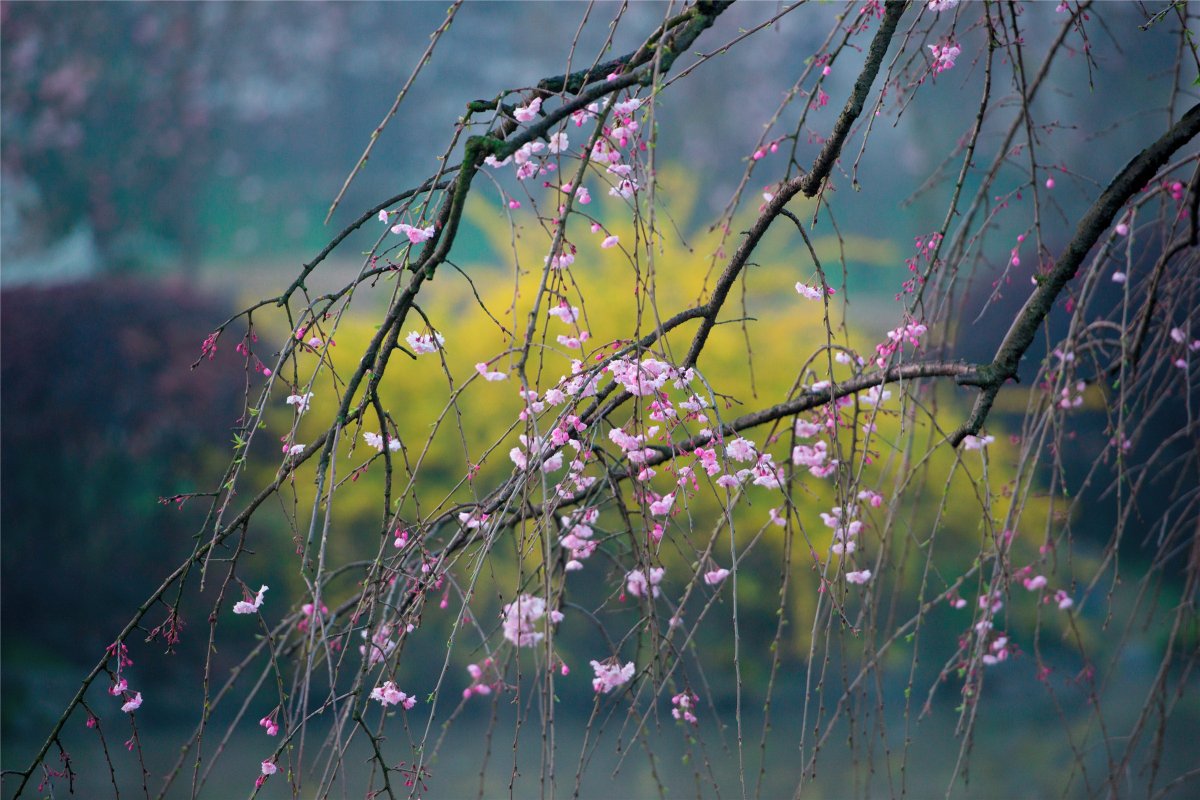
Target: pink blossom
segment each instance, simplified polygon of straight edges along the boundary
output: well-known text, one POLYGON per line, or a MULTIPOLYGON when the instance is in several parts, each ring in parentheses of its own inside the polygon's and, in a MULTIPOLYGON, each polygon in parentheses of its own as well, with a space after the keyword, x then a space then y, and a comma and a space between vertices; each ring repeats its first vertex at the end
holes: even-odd
POLYGON ((416 698, 398 690, 396 683, 388 681, 381 686, 377 687, 371 692, 370 699, 379 701, 384 708, 390 705, 400 705, 406 710, 410 710, 415 706, 416 698))
POLYGON ((965 450, 980 450, 995 441, 994 436, 986 435, 982 437, 978 437, 973 435, 966 435, 962 441, 962 445, 965 450))
POLYGON ((980 608, 991 613, 995 613, 999 611, 1003 608, 1003 602, 1001 594, 998 590, 987 594, 979 595, 978 602, 980 608))
POLYGON ((1074 602, 1067 592, 1063 590, 1059 590, 1055 592, 1054 599, 1060 610, 1067 610, 1073 606, 1074 602))
POLYGON ((1036 591, 1046 586, 1047 582, 1047 578, 1043 575, 1038 575, 1031 578, 1024 578, 1023 583, 1024 587, 1029 591, 1036 591))
POLYGON ((615 197, 619 197, 627 200, 631 199, 640 188, 638 182, 629 178, 625 178, 615 186, 609 189, 609 195, 615 197))
POLYGON ((506 380, 508 376, 506 372, 490 371, 488 363, 480 362, 475 365, 477 371, 486 381, 491 382, 506 380))
POLYGON ((726 445, 725 452, 728 457, 740 462, 747 462, 755 459, 757 455, 755 446, 753 442, 744 438, 740 437, 726 445))
POLYGON ((551 316, 559 318, 563 322, 567 324, 572 324, 578 319, 579 311, 578 307, 568 305, 565 301, 561 301, 558 306, 550 308, 547 313, 551 316))
POLYGON ((444 346, 445 340, 441 333, 435 332, 422 334, 416 331, 412 331, 406 337, 406 341, 414 354, 418 355, 436 352, 444 346))
POLYGON ((823 426, 797 418, 795 425, 795 431, 796 435, 802 438, 809 438, 821 432, 823 426))
POLYGON ((260 718, 259 725, 265 729, 268 736, 275 736, 279 733, 279 728, 276 722, 268 716, 261 719, 260 718))
POLYGON ((535 624, 546 615, 546 603, 544 599, 526 594, 522 594, 514 601, 504 606, 501 614, 504 637, 518 647, 534 647, 543 639, 545 634, 535 629, 535 624))
POLYGON ((120 695, 128 689, 128 684, 126 679, 120 678, 113 686, 109 687, 108 692, 114 696, 120 695))
POLYGON ((932 70, 934 74, 938 74, 954 67, 956 58, 961 54, 961 48, 952 42, 946 42, 945 44, 939 45, 928 45, 934 60, 932 70))
POLYGON ((938 12, 952 9, 958 4, 959 0, 929 0, 927 6, 931 11, 938 12))
POLYGON ((566 132, 560 132, 550 135, 547 149, 549 153, 556 154, 566 152, 569 146, 569 140, 566 132))
POLYGON ((134 697, 130 699, 121 706, 121 711, 125 713, 129 713, 140 708, 143 702, 143 697, 141 691, 135 693, 134 697))
POLYGON ((877 508, 881 506, 883 501, 883 496, 871 490, 862 490, 857 495, 857 499, 865 501, 873 508, 877 508))
POLYGON ((523 123, 527 123, 535 119, 541 108, 542 100, 540 97, 535 97, 528 105, 516 108, 514 111, 514 116, 517 121, 523 123))
POLYGON ((579 187, 575 192, 575 199, 582 205, 588 205, 591 201, 591 197, 587 187, 579 187))
POLYGON ((616 246, 619 242, 619 237, 616 235, 609 235, 601 243, 601 247, 604 249, 609 249, 616 246))
POLYGON ((845 575, 847 582, 857 584, 864 584, 871 580, 872 574, 871 570, 862 570, 860 571, 848 571, 845 575))
POLYGON ((431 239, 436 229, 432 226, 421 228, 403 223, 391 227, 391 233, 399 235, 405 235, 412 244, 418 244, 431 239))
POLYGON ((885 389, 881 386, 873 386, 860 396, 861 402, 868 406, 876 406, 891 398, 891 392, 885 389))
POLYGON ((595 692, 607 694, 632 680, 635 670, 634 664, 630 662, 622 666, 615 664, 603 664, 593 659, 590 663, 594 671, 593 687, 595 692))
POLYGON ((270 588, 263 584, 252 601, 248 599, 237 602, 233 609, 233 613, 238 614, 253 614, 259 610, 263 602, 265 592, 270 588))
POLYGON ((1128 235, 1129 229, 1128 225, 1125 222, 1119 223, 1115 226, 1115 231, 1118 235, 1123 237, 1128 235))
POLYGON ((814 300, 821 299, 823 294, 820 288, 808 285, 799 281, 795 285, 796 292, 806 299, 814 300))
POLYGON ((643 102, 640 98, 629 98, 629 99, 615 104, 613 107, 614 114, 621 116, 626 116, 640 108, 643 102))
POLYGON ((401 442, 397 439, 388 435, 382 435, 371 432, 363 432, 364 441, 381 453, 384 447, 385 439, 388 450, 394 452, 401 449, 401 442))
POLYGON ((661 592, 659 585, 665 573, 665 569, 661 567, 650 568, 648 576, 644 570, 635 570, 626 574, 626 587, 629 593, 636 597, 641 597, 649 593, 652 597, 657 598, 661 592))
POLYGON ((675 719, 683 721, 693 725, 698 724, 698 720, 693 711, 699 702, 699 698, 693 693, 689 691, 685 691, 672 697, 671 701, 673 706, 672 715, 675 719))
POLYGON ((717 585, 724 581, 730 575, 730 570, 723 568, 719 568, 705 573, 704 578, 705 583, 711 586, 717 585))
POLYGON ((675 500, 675 494, 671 493, 650 504, 650 511, 653 516, 664 516, 669 513, 675 500))
POLYGON ((302 414, 308 410, 313 393, 310 392, 303 395, 294 394, 287 397, 285 401, 287 405, 293 405, 298 414, 302 414))
POLYGON ((1124 284, 1127 279, 1126 273, 1119 271, 1115 271, 1112 276, 1111 280, 1115 283, 1120 284, 1124 284))
POLYGON ((263 760, 261 763, 261 772, 263 776, 268 776, 278 773, 278 766, 270 760, 263 760))

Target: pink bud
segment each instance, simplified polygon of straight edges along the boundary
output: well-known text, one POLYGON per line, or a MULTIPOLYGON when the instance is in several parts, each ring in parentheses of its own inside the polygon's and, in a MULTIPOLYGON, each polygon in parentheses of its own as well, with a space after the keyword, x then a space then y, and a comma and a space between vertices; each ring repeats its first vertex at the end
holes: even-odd
POLYGON ((1046 189, 1053 189, 1055 185, 1055 180, 1051 177, 1046 179, 1045 184, 1046 189))

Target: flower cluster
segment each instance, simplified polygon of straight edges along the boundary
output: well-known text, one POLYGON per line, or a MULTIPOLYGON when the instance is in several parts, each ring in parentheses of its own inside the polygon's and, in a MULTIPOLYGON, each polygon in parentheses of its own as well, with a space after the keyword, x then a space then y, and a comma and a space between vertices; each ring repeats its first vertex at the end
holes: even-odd
POLYGON ((672 712, 672 716, 676 719, 692 725, 698 725, 698 720, 694 713, 694 709, 696 708, 699 701, 699 697, 690 691, 685 691, 675 695, 670 699, 673 706, 672 712))
POLYGON ((519 647, 534 647, 545 637, 544 633, 534 626, 544 617, 548 617, 551 623, 559 623, 564 616, 558 611, 550 611, 548 615, 546 601, 542 598, 522 593, 515 601, 505 605, 502 611, 502 628, 505 639, 519 647))
POLYGON ((414 354, 418 355, 432 353, 443 348, 445 341, 443 335, 436 331, 429 333, 422 334, 417 331, 412 331, 406 337, 406 341, 414 354))
POLYGON ((596 675, 592 681, 594 692, 607 694, 629 682, 633 677, 635 670, 634 664, 629 662, 622 666, 616 663, 602 663, 592 659, 590 663, 596 675))
POLYGON ((382 685, 373 689, 370 695, 370 699, 378 701, 385 708, 391 705, 397 705, 406 710, 410 710, 416 705, 416 698, 399 690, 394 682, 388 680, 382 685))

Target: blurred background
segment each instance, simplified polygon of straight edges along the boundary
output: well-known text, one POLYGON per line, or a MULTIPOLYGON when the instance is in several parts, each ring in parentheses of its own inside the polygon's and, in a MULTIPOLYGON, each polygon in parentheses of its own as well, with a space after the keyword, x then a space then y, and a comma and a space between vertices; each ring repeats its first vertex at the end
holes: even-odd
MULTIPOLYGON (((198 502, 180 508, 159 498, 206 489, 229 458, 231 426, 240 413, 251 378, 234 358, 191 369, 206 335, 244 304, 275 293, 341 228, 374 204, 428 177, 466 103, 561 72, 585 6, 572 3, 478 3, 465 6, 328 225, 322 223, 330 203, 447 11, 444 3, 6 3, 0 4, 2 384, 2 705, 3 766, 22 767, 129 613, 189 551, 203 516, 198 502)), ((767 120, 842 8, 825 5, 790 15, 661 95, 659 160, 690 197, 673 224, 699 236, 726 205, 767 120)), ((913 193, 954 148, 968 123, 961 110, 977 103, 981 76, 964 58, 961 68, 897 123, 880 124, 858 170, 868 190, 855 194, 843 180, 837 200, 852 300, 864 309, 891 302, 913 240, 940 226, 948 188, 913 193)), ((1130 6, 1104 9, 1113 36, 1097 45, 1090 91, 1085 59, 1064 59, 1043 102, 1064 121, 1045 147, 1071 170, 1053 201, 1050 251, 1062 246, 1095 188, 1161 129, 1170 82, 1175 52, 1135 30, 1145 17, 1130 6)), ((1086 683, 1067 679, 1058 687, 1061 704, 1020 702, 1040 688, 1028 667, 997 679, 981 720, 971 769, 979 796, 1039 796, 1069 753, 1036 735, 1047 726, 1089 726, 1086 683)), ((166 732, 147 740, 147 768, 158 777, 170 767, 178 741, 194 725, 211 595, 188 598, 194 624, 171 657, 145 656, 146 728, 166 732)), ((1139 689, 1105 695, 1116 726, 1136 714, 1161 656, 1162 629, 1150 624, 1108 650, 1098 607, 1091 660, 1120 656, 1120 679, 1139 689)), ((916 797, 945 790, 957 755, 953 689, 909 755, 923 769, 909 777, 916 797)), ((479 754, 472 747, 488 724, 486 709, 457 723, 464 742, 431 768, 443 780, 434 797, 473 792, 479 754)), ((480 270, 506 274, 503 235, 476 213, 455 252, 480 270)), ((987 356, 1023 293, 996 301, 955 353, 964 358, 987 356)), ((779 11, 774 3, 735 6, 699 43, 708 52, 779 11)), ((636 3, 614 29, 611 56, 634 48, 667 11, 660 3, 636 3)), ((104 796, 110 788, 94 738, 78 735, 72 750, 83 796, 104 796)), ((1104 419, 1081 419, 1065 473, 1079 475, 1095 460, 1104 419)), ((797 777, 786 740, 798 736, 796 719, 778 719, 780 769, 768 778, 768 796, 790 791, 797 777)), ((712 703, 722 711, 732 708, 734 682, 718 630, 713 635, 712 703)), ((667 785, 693 784, 680 735, 663 736, 658 746, 667 785)), ((375 231, 350 239, 321 271, 332 282, 355 271, 375 231)), ((1097 553, 1108 540, 1109 498, 1098 497, 1076 528, 1097 553)), ((820 792, 837 797, 859 780, 850 758, 832 749, 820 792)), ((250 747, 233 754, 228 788, 214 777, 214 797, 243 792, 258 760, 250 747)), ((616 7, 602 6, 580 35, 579 53, 590 59, 609 34, 616 7)), ((780 690, 784 705, 795 705, 807 643, 797 639, 780 690)), ((602 750, 584 792, 607 797, 616 757, 602 750)), ((631 758, 621 766, 631 797, 651 790, 646 761, 631 758)), ((957 627, 926 633, 932 669, 956 646, 957 627)), ((1070 677, 1086 667, 1073 650, 1051 641, 1044 655, 1070 677)), ((562 692, 583 726, 592 700, 584 680, 562 692)), ((746 578, 741 586, 766 614, 765 637, 774 630, 773 599, 746 578)), ((826 85, 837 108, 857 72, 836 70, 826 85)), ((1179 601, 1181 570, 1163 575, 1159 601, 1168 607, 1179 601)), ((1171 725, 1200 726, 1194 690, 1171 725)), ((372 301, 364 301, 345 343, 370 330, 372 301)), ((964 303, 980 309, 992 284, 985 270, 964 303)), ((224 630, 222 652, 236 654, 253 635, 224 630)), ((286 561, 292 543, 282 535, 262 551, 286 561)), ((1135 576, 1146 554, 1130 541, 1125 568, 1135 576)), ((281 565, 269 583, 284 595, 293 570, 281 565)), ((1025 222, 999 220, 997 238, 1015 237, 1025 222)), ((904 689, 910 663, 900 659, 892 692, 904 689)), ((1172 744, 1168 761, 1176 767, 1195 755, 1172 744)), ((1053 33, 1049 24, 1029 26, 1031 45, 1053 33)), ((115 733, 108 746, 117 760, 126 755, 115 733)), ((989 255, 998 274, 1008 250, 989 255)), ((507 794, 508 760, 496 771, 507 794)), ((963 31, 964 51, 980 44, 963 31)), ((863 337, 881 333, 864 320, 863 337)), ((1117 590, 1112 603, 1135 602, 1117 590)), ((265 454, 259 474, 272 474, 265 454)))

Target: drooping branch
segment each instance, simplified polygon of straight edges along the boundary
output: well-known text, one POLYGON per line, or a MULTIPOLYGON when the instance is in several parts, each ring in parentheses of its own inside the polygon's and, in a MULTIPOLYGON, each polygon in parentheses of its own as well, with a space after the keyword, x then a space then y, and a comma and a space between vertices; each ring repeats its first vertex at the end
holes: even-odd
POLYGON ((844 109, 836 122, 834 130, 814 162, 813 168, 808 174, 790 179, 777 190, 746 235, 715 285, 712 297, 707 305, 703 321, 692 342, 682 365, 685 369, 694 366, 731 288, 773 221, 782 213, 788 203, 799 193, 814 197, 836 161, 850 129, 861 112, 906 5, 903 1, 889 0, 884 18, 870 45, 867 58, 844 109))
POLYGON ((1192 108, 1160 138, 1132 159, 1110 183, 1080 220, 1073 238, 1051 271, 1038 279, 1038 286, 1017 315, 997 350, 992 362, 979 371, 982 390, 967 421, 949 438, 955 447, 968 435, 974 435, 980 431, 1001 387, 1010 379, 1017 379, 1019 364, 1063 289, 1074 278, 1088 253, 1113 222, 1122 207, 1145 186, 1177 150, 1193 139, 1200 130, 1200 103, 1192 108))
POLYGON ((830 136, 815 160, 812 169, 803 179, 801 189, 807 197, 815 196, 840 156, 845 141, 853 125, 861 114, 867 98, 907 3, 903 0, 888 0, 882 22, 868 49, 867 58, 844 108, 838 118, 830 136))

